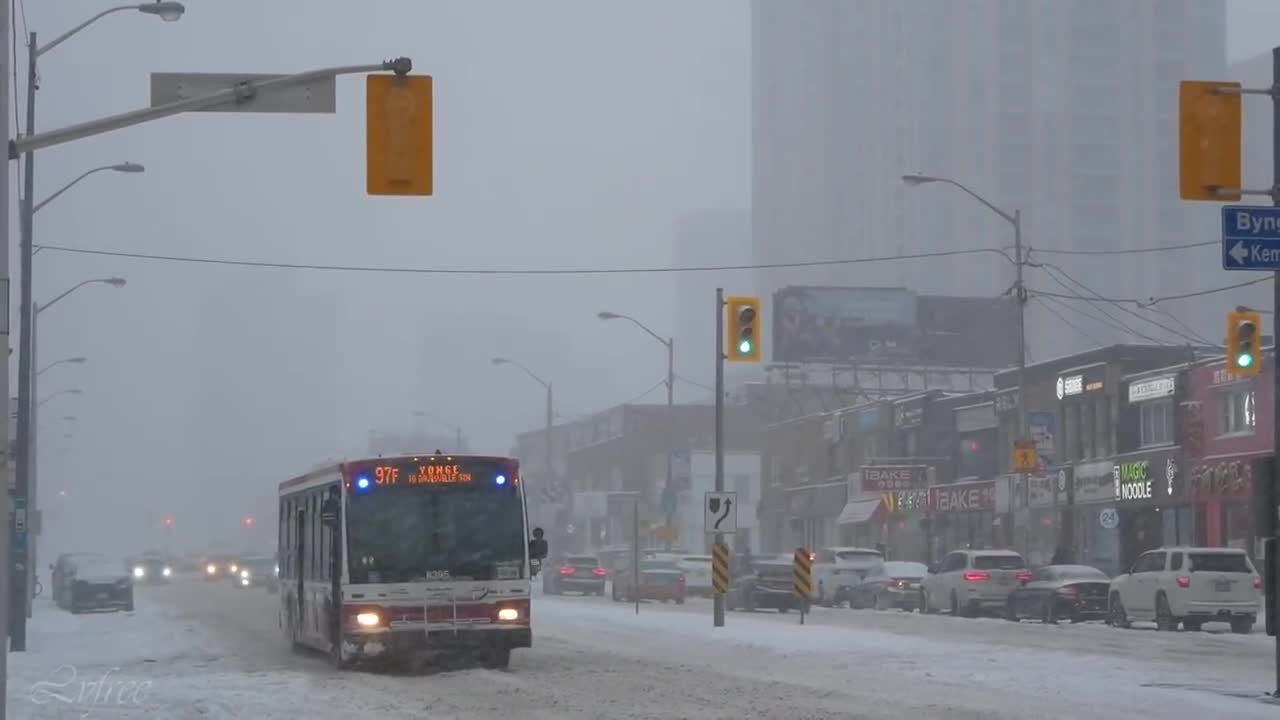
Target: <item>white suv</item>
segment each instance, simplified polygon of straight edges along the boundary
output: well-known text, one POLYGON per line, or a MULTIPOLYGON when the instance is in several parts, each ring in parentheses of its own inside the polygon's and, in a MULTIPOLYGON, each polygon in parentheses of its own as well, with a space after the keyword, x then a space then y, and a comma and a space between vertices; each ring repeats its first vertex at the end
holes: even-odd
POLYGON ((1244 551, 1230 548, 1169 547, 1143 553, 1128 570, 1111 581, 1108 608, 1108 622, 1115 627, 1127 628, 1132 621, 1155 621, 1159 630, 1172 631, 1181 623, 1187 630, 1196 631, 1206 622, 1219 621, 1229 622, 1234 633, 1251 632, 1260 608, 1261 580, 1244 551))
POLYGON ((1019 553, 1008 550, 960 550, 951 552, 940 564, 931 568, 922 585, 920 602, 921 612, 933 613, 945 608, 954 616, 974 616, 985 610, 1004 610, 1010 592, 1032 578, 1025 560, 1019 553))

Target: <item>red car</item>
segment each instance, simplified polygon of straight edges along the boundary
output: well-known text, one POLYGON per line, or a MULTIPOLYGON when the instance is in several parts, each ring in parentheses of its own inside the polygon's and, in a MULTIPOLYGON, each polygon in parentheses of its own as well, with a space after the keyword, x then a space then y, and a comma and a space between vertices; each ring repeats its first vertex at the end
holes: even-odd
POLYGON ((639 581, 638 593, 635 587, 635 573, 630 566, 621 567, 612 574, 612 597, 615 602, 642 600, 651 600, 684 604, 686 597, 686 579, 682 570, 673 561, 657 560, 640 560, 639 581))

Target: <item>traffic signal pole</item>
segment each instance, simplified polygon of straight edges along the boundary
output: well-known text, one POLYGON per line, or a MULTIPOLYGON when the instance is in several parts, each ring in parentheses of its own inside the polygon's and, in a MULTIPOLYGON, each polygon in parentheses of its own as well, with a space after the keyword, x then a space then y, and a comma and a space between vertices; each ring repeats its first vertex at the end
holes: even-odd
MULTIPOLYGON (((1280 207, 1280 47, 1275 47, 1272 52, 1273 66, 1273 84, 1271 90, 1271 97, 1273 105, 1273 176, 1272 197, 1273 205, 1280 207)), ((1280 358, 1273 347, 1272 371, 1273 439, 1273 457, 1280 451, 1280 371, 1280 358)), ((1272 542, 1265 545, 1271 552, 1264 558, 1265 570, 1271 577, 1266 587, 1275 589, 1280 578, 1280 553, 1274 551, 1278 543, 1272 542)), ((1280 271, 1274 271, 1273 276, 1273 346, 1280 340, 1280 271)), ((1280 632, 1275 639, 1275 682, 1274 697, 1280 697, 1280 632)), ((1261 480, 1272 484, 1273 494, 1280 472, 1280 463, 1273 461, 1271 465, 1273 471, 1271 476, 1261 480)), ((1266 509, 1271 515, 1270 526, 1273 536, 1280 525, 1277 521, 1280 508, 1271 507, 1266 509)), ((1273 606, 1268 610, 1276 612, 1280 597, 1274 590, 1264 600, 1273 606)), ((1259 355, 1255 362, 1262 364, 1261 347, 1254 349, 1259 355)))
MULTIPOLYGON (((724 402, 725 390, 724 386, 725 340, 725 305, 723 288, 716 288, 716 309, 715 404, 714 435, 715 456, 714 463, 714 490, 719 493, 724 491, 724 402)), ((723 627, 725 620, 725 594, 713 592, 713 627, 723 627)), ((716 545, 724 543, 724 533, 716 533, 713 538, 716 545)))

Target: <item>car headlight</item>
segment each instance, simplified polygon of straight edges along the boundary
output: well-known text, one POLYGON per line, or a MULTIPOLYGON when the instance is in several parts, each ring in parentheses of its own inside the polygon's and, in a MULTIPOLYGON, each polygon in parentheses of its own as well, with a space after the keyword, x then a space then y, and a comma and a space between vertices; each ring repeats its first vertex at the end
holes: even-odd
POLYGON ((238 566, 234 564, 233 564, 231 565, 230 566, 230 570, 233 574, 234 573, 238 571, 238 566))
POLYGON ((209 564, 206 568, 207 574, 215 574, 217 571, 217 567, 213 564, 209 564))
POLYGON ((146 573, 145 568, 138 566, 133 569, 133 576, 136 578, 143 578, 146 573))
POLYGON ((243 579, 248 579, 250 575, 249 571, 247 569, 245 570, 240 571, 240 577, 243 579))
POLYGON ((278 576, 280 571, 279 565, 278 564, 274 566, 274 572, 276 576, 278 576))
POLYGON ((246 576, 242 576, 240 580, 241 585, 243 586, 247 586, 251 583, 250 582, 249 578, 246 576))
POLYGON ((380 619, 378 614, 374 612, 364 612, 356 614, 356 621, 358 625, 367 627, 378 626, 380 619))
POLYGON ((168 567, 164 567, 162 570, 162 575, 165 577, 169 577, 171 574, 171 569, 168 567))

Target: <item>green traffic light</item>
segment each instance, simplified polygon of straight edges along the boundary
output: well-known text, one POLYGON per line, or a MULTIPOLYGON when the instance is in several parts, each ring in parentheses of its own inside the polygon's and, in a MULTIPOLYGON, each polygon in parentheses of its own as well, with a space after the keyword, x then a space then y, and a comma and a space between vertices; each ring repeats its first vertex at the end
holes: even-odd
POLYGON ((739 344, 738 349, 741 354, 749 354, 752 350, 752 343, 748 340, 742 340, 739 344))
POLYGON ((1248 353, 1242 353, 1237 356, 1236 363, 1237 367, 1245 368, 1250 367, 1253 363, 1253 356, 1248 353))

